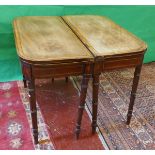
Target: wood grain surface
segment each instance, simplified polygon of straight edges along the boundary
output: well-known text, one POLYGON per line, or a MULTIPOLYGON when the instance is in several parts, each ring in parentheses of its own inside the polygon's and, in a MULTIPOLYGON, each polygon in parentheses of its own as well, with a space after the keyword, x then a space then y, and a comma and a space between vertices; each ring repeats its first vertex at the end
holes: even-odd
POLYGON ((95 56, 105 56, 121 54, 137 52, 144 51, 147 47, 147 45, 141 40, 134 35, 124 29, 109 19, 103 16, 85 15, 78 15, 76 16, 63 16, 63 18, 67 24, 71 27, 76 34, 82 41, 93 54, 95 56))
POLYGON ((22 58, 26 60, 35 61, 47 61, 60 60, 77 59, 75 60, 82 59, 89 59, 93 58, 91 54, 87 49, 76 36, 72 31, 64 22, 61 17, 51 16, 42 17, 36 16, 34 16, 29 17, 19 17, 15 19, 13 23, 15 36, 17 51, 18 55, 22 58))

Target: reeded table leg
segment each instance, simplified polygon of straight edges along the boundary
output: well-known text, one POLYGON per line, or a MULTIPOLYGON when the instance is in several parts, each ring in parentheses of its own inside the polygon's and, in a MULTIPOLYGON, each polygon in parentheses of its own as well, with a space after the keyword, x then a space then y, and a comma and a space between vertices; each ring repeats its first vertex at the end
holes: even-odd
POLYGON ((133 109, 135 99, 136 95, 136 93, 137 89, 140 76, 141 68, 142 68, 142 64, 137 66, 136 66, 134 74, 134 76, 132 88, 130 99, 129 107, 127 116, 127 120, 126 124, 129 125, 131 120, 133 109))
POLYGON ((85 74, 84 76, 83 74, 83 77, 81 87, 81 93, 80 100, 80 104, 78 108, 78 115, 76 127, 76 137, 78 140, 79 137, 81 124, 83 112, 85 105, 85 101, 87 92, 88 84, 90 76, 90 75, 85 74))
POLYGON ((28 81, 28 87, 29 93, 30 97, 29 95, 30 101, 31 116, 32 120, 32 126, 34 139, 34 143, 37 144, 38 144, 38 130, 37 117, 37 113, 36 102, 35 87, 35 83, 34 79, 30 81, 28 81))
POLYGON ((93 75, 93 94, 92 109, 92 113, 93 111, 92 118, 92 133, 94 134, 96 132, 97 122, 97 113, 98 101, 98 97, 99 83, 99 75, 93 75))

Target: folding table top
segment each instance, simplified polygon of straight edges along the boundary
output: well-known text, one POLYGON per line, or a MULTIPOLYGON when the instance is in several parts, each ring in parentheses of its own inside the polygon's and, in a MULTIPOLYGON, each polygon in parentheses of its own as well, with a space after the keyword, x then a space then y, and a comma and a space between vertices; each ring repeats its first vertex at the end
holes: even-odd
POLYGON ((17 50, 18 55, 22 58, 26 60, 33 61, 46 61, 77 60, 75 61, 82 60, 80 59, 85 60, 92 59, 93 57, 91 53, 89 51, 81 42, 68 26, 64 22, 62 18, 61 17, 51 16, 45 16, 47 17, 41 16, 30 16, 28 17, 19 17, 15 19, 13 24, 14 28, 15 37, 17 50))
POLYGON ((93 54, 95 56, 105 56, 121 54, 122 54, 145 51, 147 47, 147 45, 141 40, 134 35, 129 32, 113 22, 109 19, 103 16, 85 15, 80 16, 76 15, 78 16, 63 16, 63 18, 76 34, 82 41, 93 54))
POLYGON ((141 40, 109 19, 103 16, 85 15, 81 16, 65 16, 61 17, 57 16, 35 16, 19 17, 14 20, 14 28, 16 44, 18 54, 21 58, 32 61, 50 61, 73 60, 92 60, 94 56, 107 56, 146 51, 147 45, 141 40))

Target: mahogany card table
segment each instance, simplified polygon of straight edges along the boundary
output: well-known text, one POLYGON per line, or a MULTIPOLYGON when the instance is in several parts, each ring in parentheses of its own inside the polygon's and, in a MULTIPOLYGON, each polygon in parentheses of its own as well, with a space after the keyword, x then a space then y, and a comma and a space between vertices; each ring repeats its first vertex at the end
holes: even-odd
POLYGON ((38 136, 37 113, 36 105, 35 86, 35 79, 55 77, 60 77, 65 76, 63 77, 72 76, 83 75, 83 78, 81 86, 81 91, 80 102, 77 121, 76 127, 78 132, 80 128, 81 120, 84 107, 85 100, 88 83, 91 73, 90 69, 90 65, 93 59, 92 54, 85 47, 81 42, 71 30, 64 22, 61 17, 19 17, 15 19, 13 24, 14 28, 15 40, 16 44, 17 52, 20 58, 21 65, 24 78, 24 84, 26 88, 26 83, 28 83, 28 87, 29 93, 32 122, 34 140, 35 144, 38 144, 38 136))
POLYGON ((93 108, 93 117, 92 121, 93 131, 94 133, 96 131, 97 121, 97 111, 98 99, 99 79, 99 75, 103 72, 110 70, 129 67, 135 67, 135 71, 134 76, 132 88, 130 100, 127 116, 127 125, 129 125, 132 115, 133 108, 136 95, 136 92, 140 75, 144 54, 147 49, 147 45, 141 40, 109 19, 105 17, 101 16, 96 16, 89 15, 85 16, 64 16, 63 18, 67 24, 71 27, 74 32, 80 39, 87 48, 92 53, 94 57, 93 73, 93 98, 92 102, 93 108))
POLYGON ((24 86, 26 87, 28 82, 28 87, 30 98, 30 104, 34 139, 36 145, 38 142, 38 136, 37 115, 35 91, 35 79, 40 78, 51 78, 65 76, 63 77, 82 75, 82 77, 80 100, 78 111, 78 115, 76 127, 76 137, 79 138, 82 117, 85 101, 89 78, 93 77, 93 88, 92 111, 92 133, 95 133, 97 124, 97 111, 98 101, 99 79, 100 73, 110 70, 129 67, 135 67, 135 70, 130 100, 127 116, 127 124, 129 124, 131 119, 136 93, 145 51, 147 50, 147 46, 144 42, 109 19, 102 16, 97 16, 87 15, 85 16, 66 16, 60 17, 56 16, 50 17, 49 16, 45 17, 42 16, 38 17, 19 17, 14 20, 14 30, 16 46, 21 63, 24 81, 24 86))

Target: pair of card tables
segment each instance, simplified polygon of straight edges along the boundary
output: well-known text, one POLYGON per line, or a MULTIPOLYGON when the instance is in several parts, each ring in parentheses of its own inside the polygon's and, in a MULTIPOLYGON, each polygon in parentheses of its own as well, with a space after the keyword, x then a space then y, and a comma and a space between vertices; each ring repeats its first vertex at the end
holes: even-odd
POLYGON ((28 16, 16 18, 13 23, 14 29, 15 41, 18 55, 20 59, 22 68, 24 86, 28 87, 29 93, 33 133, 35 144, 38 144, 38 132, 37 115, 35 89, 35 79, 48 78, 75 76, 82 75, 81 91, 76 127, 76 138, 78 138, 80 133, 80 129, 83 111, 84 109, 87 90, 89 79, 93 78, 92 115, 92 133, 96 133, 97 119, 98 93, 99 87, 99 77, 101 73, 109 70, 130 67, 135 67, 135 70, 130 100, 127 116, 127 124, 129 124, 131 119, 137 88, 144 56, 147 46, 144 42, 109 19, 102 16, 85 15, 81 16, 28 16))

